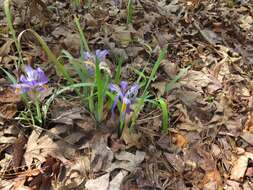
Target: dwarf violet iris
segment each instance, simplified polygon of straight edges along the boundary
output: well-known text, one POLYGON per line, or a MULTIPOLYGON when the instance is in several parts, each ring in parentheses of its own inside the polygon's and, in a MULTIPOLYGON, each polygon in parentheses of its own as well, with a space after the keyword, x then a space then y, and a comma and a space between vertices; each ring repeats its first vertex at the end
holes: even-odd
POLYGON ((109 89, 110 87, 110 91, 115 92, 116 92, 116 94, 113 105, 111 110, 113 115, 114 115, 114 110, 119 100, 122 102, 121 111, 121 121, 124 121, 126 113, 129 114, 131 111, 130 106, 135 102, 138 92, 139 88, 140 88, 138 84, 135 84, 130 87, 129 89, 128 84, 126 81, 121 81, 119 86, 115 84, 110 84, 109 89))
POLYGON ((96 50, 95 53, 95 55, 89 52, 84 52, 83 56, 85 61, 86 62, 84 62, 87 68, 89 74, 92 75, 93 75, 95 66, 96 64, 96 57, 99 61, 99 65, 101 66, 106 65, 105 61, 106 57, 108 54, 109 53, 108 50, 96 50))
POLYGON ((41 68, 34 69, 29 65, 25 65, 24 69, 25 75, 21 75, 19 80, 20 82, 20 83, 12 85, 15 88, 22 94, 28 92, 32 91, 33 93, 40 92, 46 89, 46 84, 48 83, 48 79, 44 72, 41 68))

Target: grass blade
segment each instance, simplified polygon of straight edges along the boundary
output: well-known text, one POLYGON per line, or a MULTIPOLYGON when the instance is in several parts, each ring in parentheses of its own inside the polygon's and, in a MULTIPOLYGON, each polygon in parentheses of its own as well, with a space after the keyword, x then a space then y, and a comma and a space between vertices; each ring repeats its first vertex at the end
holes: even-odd
POLYGON ((167 133, 168 131, 168 127, 169 123, 168 122, 169 114, 167 106, 167 104, 163 98, 159 98, 158 101, 160 105, 162 112, 162 131, 163 133, 167 133))
POLYGON ((4 3, 4 11, 6 16, 7 22, 8 27, 10 31, 16 47, 17 51, 18 51, 19 59, 17 67, 18 68, 20 67, 20 63, 23 64, 24 64, 23 62, 22 55, 22 51, 20 43, 18 41, 15 30, 14 29, 12 22, 12 17, 10 9, 10 0, 5 0, 4 3))
POLYGON ((99 61, 97 57, 96 59, 96 68, 95 75, 97 91, 98 100, 97 105, 97 118, 98 122, 101 122, 102 121, 103 111, 103 98, 104 100, 103 93, 103 81, 101 76, 101 72, 99 66, 99 61))
POLYGON ((180 71, 173 80, 166 85, 165 90, 167 92, 173 89, 174 86, 176 82, 186 75, 187 73, 187 72, 191 66, 189 66, 187 67, 180 70, 180 71))
POLYGON ((133 18, 133 4, 132 0, 128 0, 127 11, 127 24, 132 24, 133 18))
POLYGON ((55 98, 66 91, 73 90, 77 88, 84 87, 94 87, 94 84, 90 83, 80 83, 78 84, 74 84, 63 88, 52 95, 46 102, 42 107, 42 108, 44 119, 46 118, 48 110, 51 104, 55 98))
POLYGON ((82 31, 81 26, 78 18, 75 14, 74 19, 75 23, 79 32, 80 37, 82 42, 81 45, 81 53, 80 51, 81 55, 84 51, 84 50, 89 52, 90 51, 87 40, 86 40, 83 30, 82 31))
POLYGON ((17 82, 16 78, 10 73, 0 66, 0 68, 6 75, 10 82, 12 82, 14 84, 18 83, 17 82))
POLYGON ((67 70, 65 69, 64 65, 61 64, 53 53, 49 48, 46 43, 40 36, 38 33, 31 29, 28 29, 21 32, 18 37, 18 41, 20 41, 22 36, 25 33, 23 32, 28 32, 32 33, 39 43, 47 55, 50 61, 52 61, 54 63, 56 70, 59 75, 63 75, 68 81, 73 81, 69 75, 67 70))
POLYGON ((163 49, 160 53, 158 58, 154 65, 154 66, 151 73, 148 81, 145 87, 143 94, 145 94, 148 88, 156 73, 160 65, 162 60, 163 60, 165 56, 165 52, 163 49))
POLYGON ((121 75, 121 70, 123 62, 123 58, 122 57, 118 57, 120 58, 117 58, 117 65, 115 77, 115 83, 118 84, 119 84, 121 75))

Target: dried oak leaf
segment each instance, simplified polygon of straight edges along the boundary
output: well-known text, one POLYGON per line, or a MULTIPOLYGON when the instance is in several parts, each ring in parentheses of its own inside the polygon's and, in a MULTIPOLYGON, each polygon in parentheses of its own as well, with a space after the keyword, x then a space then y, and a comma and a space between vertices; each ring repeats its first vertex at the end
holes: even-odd
POLYGON ((2 91, 0 91, 0 103, 16 103, 20 101, 21 99, 20 95, 15 93, 14 89, 10 88, 8 88, 2 91))
POLYGON ((20 95, 15 93, 13 89, 9 88, 6 89, 0 92, 0 118, 3 119, 9 119, 13 118, 17 111, 17 107, 16 103, 20 101, 20 95))
POLYGON ((130 172, 134 171, 139 164, 144 160, 145 156, 145 152, 138 151, 134 154, 133 154, 129 152, 124 151, 122 152, 117 153, 119 154, 115 154, 115 157, 116 161, 111 164, 109 168, 106 169, 107 172, 110 172, 116 169, 122 169, 126 170, 130 172))
POLYGON ((233 166, 232 170, 231 171, 230 179, 237 181, 239 181, 243 180, 245 174, 248 166, 248 163, 249 159, 253 160, 253 153, 246 152, 245 154, 240 156, 236 161, 233 166))
POLYGON ((41 163, 43 163, 48 155, 58 159, 64 163, 69 163, 69 160, 74 158, 75 153, 76 149, 74 145, 77 142, 85 135, 83 133, 79 131, 71 133, 72 134, 66 134, 67 132, 70 128, 70 126, 60 125, 62 126, 57 126, 44 133, 39 132, 35 130, 32 133, 29 137, 25 154, 24 155, 25 161, 27 165, 31 164, 34 158, 38 159, 41 163), (66 135, 66 137, 62 138, 58 137, 62 134, 66 135))
POLYGON ((108 177, 110 177, 109 173, 106 174, 99 177, 95 179, 88 180, 85 185, 85 186, 87 189, 88 190, 120 190, 120 187, 124 177, 126 176, 128 172, 123 170, 122 170, 110 181, 109 182, 110 178, 108 177))

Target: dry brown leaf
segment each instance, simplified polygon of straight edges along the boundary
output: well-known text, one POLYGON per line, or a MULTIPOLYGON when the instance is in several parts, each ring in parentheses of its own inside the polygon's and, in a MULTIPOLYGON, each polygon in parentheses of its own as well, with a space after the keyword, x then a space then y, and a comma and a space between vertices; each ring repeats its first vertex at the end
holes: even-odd
POLYGON ((19 94, 15 93, 14 89, 10 88, 8 88, 2 91, 0 91, 0 103, 16 103, 20 101, 21 100, 21 96, 19 94))
POLYGON ((122 47, 127 47, 131 41, 132 40, 131 38, 131 34, 130 30, 123 26, 118 26, 114 25, 113 28, 114 31, 112 35, 112 39, 113 37, 117 43, 118 42, 122 47))
POLYGON ((88 180, 85 185, 85 186, 87 189, 88 190, 108 190, 109 186, 109 177, 110 177, 109 173, 106 174, 101 176, 95 179, 88 180))
POLYGON ((135 170, 138 165, 144 160, 145 156, 145 152, 138 151, 134 154, 133 154, 129 152, 124 152, 126 151, 115 154, 116 161, 111 164, 106 170, 108 172, 110 172, 116 169, 124 169, 130 172, 135 170))
POLYGON ((121 138, 123 139, 127 146, 127 148, 133 147, 134 146, 138 148, 142 147, 141 146, 141 134, 140 134, 133 132, 131 133, 130 129, 128 127, 124 127, 121 138))
POLYGON ((127 171, 122 170, 110 181, 109 188, 108 190, 120 190, 121 184, 124 178, 128 173, 127 171))
POLYGON ((222 187, 222 179, 219 171, 215 169, 216 170, 208 171, 204 177, 202 182, 204 186, 207 184, 209 184, 211 182, 216 182, 212 185, 215 185, 216 188, 214 189, 221 189, 222 187))
POLYGON ((94 172, 97 172, 101 170, 103 171, 110 166, 113 159, 113 153, 111 149, 107 146, 107 139, 106 135, 99 138, 96 138, 96 139, 95 143, 91 145, 92 149, 91 158, 91 166, 94 172))
POLYGON ((158 97, 163 96, 165 92, 165 89, 167 82, 163 81, 161 82, 155 82, 151 85, 152 87, 153 88, 158 91, 157 94, 158 97))
MULTIPOLYGON (((31 164, 34 158, 38 159, 41 163, 45 162, 47 156, 49 155, 56 158, 60 160, 65 164, 69 162, 68 159, 72 159, 75 154, 75 149, 66 139, 62 139, 56 138, 58 134, 55 134, 51 132, 56 130, 53 128, 46 133, 42 133, 36 130, 33 131, 28 140, 27 145, 26 151, 24 155, 25 161, 27 165, 31 164)), ((73 143, 73 141, 75 142, 79 141, 82 136, 80 133, 73 133, 70 138, 73 143)), ((67 137, 64 138, 68 138, 68 135, 67 137)), ((69 126, 64 126, 67 127, 69 126)))
POLYGON ((248 121, 247 122, 247 128, 249 132, 253 134, 253 113, 252 113, 248 121))
POLYGON ((175 143, 179 148, 183 148, 186 147, 187 143, 188 145, 188 140, 182 135, 178 133, 174 135, 173 134, 173 138, 172 136, 174 143, 175 141, 175 143))
POLYGON ((242 190, 241 186, 240 188, 240 183, 239 183, 235 181, 229 180, 227 180, 226 183, 225 188, 224 186, 224 190, 242 190))
POLYGON ((0 49, 0 58, 4 56, 7 56, 9 53, 11 49, 11 46, 14 41, 15 40, 9 39, 5 42, 5 43, 0 49))
POLYGON ((7 104, 0 104, 0 118, 7 119, 12 119, 16 113, 17 112, 17 108, 16 104, 9 103, 7 104))
POLYGON ((248 143, 253 146, 253 133, 250 133, 249 131, 245 131, 239 136, 248 143))
POLYGON ((239 181, 243 180, 243 178, 245 174, 248 164, 248 156, 244 155, 243 155, 239 157, 235 163, 231 171, 230 179, 231 178, 233 180, 239 181))
POLYGON ((180 173, 184 171, 185 167, 185 164, 181 157, 179 155, 167 153, 164 153, 165 156, 167 160, 173 167, 176 171, 180 173))

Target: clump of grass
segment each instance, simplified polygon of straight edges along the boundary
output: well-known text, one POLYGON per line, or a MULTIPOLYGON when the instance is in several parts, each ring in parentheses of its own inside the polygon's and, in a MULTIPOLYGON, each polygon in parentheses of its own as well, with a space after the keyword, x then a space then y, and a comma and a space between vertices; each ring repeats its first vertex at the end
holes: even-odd
MULTIPOLYGON (((148 81, 144 83, 144 90, 142 94, 142 95, 138 101, 135 109, 133 113, 131 125, 131 130, 133 130, 133 128, 135 125, 140 112, 145 103, 146 102, 150 102, 156 105, 160 105, 161 109, 162 109, 163 119, 163 128, 162 126, 163 132, 167 132, 168 130, 168 110, 166 104, 164 100, 160 98, 156 100, 149 100, 150 95, 149 97, 148 89, 151 83, 154 78, 161 63, 165 56, 165 51, 161 51, 156 62, 155 63, 150 75, 148 81)), ((143 74, 144 70, 143 69, 142 75, 139 76, 143 76, 143 74)))
MULTIPOLYGON (((41 73, 41 69, 35 70, 24 64, 18 64, 16 67, 20 69, 22 65, 25 66, 25 74, 29 79, 25 80, 25 76, 21 76, 19 80, 2 68, 2 69, 16 88, 28 92, 32 92, 33 97, 29 94, 24 95, 24 102, 27 103, 27 110, 21 112, 19 120, 30 122, 34 125, 38 123, 41 125, 46 118, 51 104, 56 97, 65 92, 71 90, 75 90, 77 96, 81 98, 88 109, 94 116, 99 124, 104 120, 104 109, 108 102, 112 105, 111 111, 114 116, 114 109, 119 109, 120 116, 119 135, 121 135, 123 128, 126 127, 126 115, 132 113, 130 129, 133 128, 144 105, 148 102, 158 106, 162 111, 163 119, 162 130, 165 134, 168 130, 168 122, 169 118, 168 107, 166 101, 160 97, 153 99, 148 90, 151 83, 154 79, 161 62, 165 56, 165 51, 161 51, 158 58, 153 67, 150 76, 146 77, 144 73, 145 67, 142 72, 136 71, 139 76, 138 80, 132 86, 126 81, 121 81, 121 72, 123 61, 122 57, 117 60, 117 65, 114 79, 112 79, 112 75, 110 70, 106 63, 105 58, 109 51, 105 50, 98 50, 91 52, 78 18, 75 15, 74 19, 81 41, 80 58, 75 58, 64 49, 61 56, 57 58, 40 35, 32 29, 27 29, 20 33, 17 38, 12 23, 9 4, 9 0, 5 0, 5 11, 10 31, 15 42, 16 47, 22 61, 21 42, 22 35, 26 32, 30 32, 37 40, 48 57, 49 61, 54 64, 57 74, 62 77, 67 81, 67 85, 61 89, 56 90, 51 97, 49 97, 43 105, 39 100, 40 89, 46 84, 45 75, 41 73), (72 78, 63 63, 66 59, 76 72, 78 78, 72 78), (28 106, 29 97, 36 109, 28 106), (34 87, 28 82, 31 78, 37 86, 34 87), (138 96, 139 92, 143 92, 141 96, 138 96)), ((132 0, 128 0, 127 13, 127 24, 132 24, 133 18, 133 4, 132 0)), ((172 84, 166 85, 166 90, 170 90, 172 84)), ((177 77, 174 82, 178 81, 177 77)), ((80 1, 75 2, 80 4, 80 1)))

